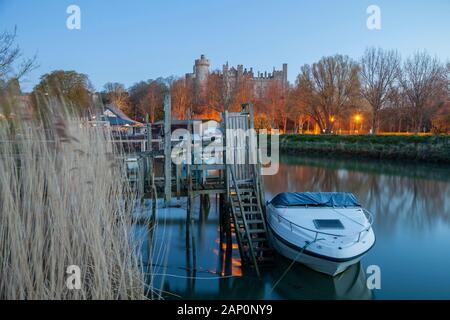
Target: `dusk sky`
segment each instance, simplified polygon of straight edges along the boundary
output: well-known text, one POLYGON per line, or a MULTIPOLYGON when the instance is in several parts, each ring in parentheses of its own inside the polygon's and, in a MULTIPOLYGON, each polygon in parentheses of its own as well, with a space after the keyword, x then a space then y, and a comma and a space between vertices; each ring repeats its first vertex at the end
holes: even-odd
POLYGON ((218 69, 227 61, 232 65, 241 64, 256 71, 272 71, 273 66, 280 70, 282 63, 289 63, 289 81, 294 82, 302 64, 315 62, 323 56, 339 53, 346 54, 357 59, 367 46, 378 46, 397 49, 403 57, 423 48, 446 62, 450 57, 450 0, 416 1, 387 1, 375 0, 317 1, 213 0, 191 1, 171 0, 167 1, 45 0, 0 0, 0 30, 12 30, 17 25, 18 43, 27 57, 36 54, 40 67, 29 75, 22 85, 25 91, 31 90, 41 75, 56 69, 75 70, 88 75, 96 89, 100 90, 106 82, 120 82, 128 86, 138 81, 174 75, 179 77, 192 70, 193 60, 204 54, 210 59, 213 69, 218 69), (67 7, 73 3, 81 8, 81 30, 70 30, 66 27, 67 7), (366 27, 367 7, 374 4, 381 8, 381 30, 370 30, 366 27))

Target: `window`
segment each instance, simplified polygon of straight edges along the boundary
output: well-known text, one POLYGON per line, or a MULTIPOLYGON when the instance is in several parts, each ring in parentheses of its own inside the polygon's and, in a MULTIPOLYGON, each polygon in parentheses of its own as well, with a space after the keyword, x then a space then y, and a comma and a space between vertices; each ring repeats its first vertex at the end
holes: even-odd
POLYGON ((314 224, 317 229, 345 229, 343 224, 342 223, 339 219, 317 219, 313 220, 314 224))

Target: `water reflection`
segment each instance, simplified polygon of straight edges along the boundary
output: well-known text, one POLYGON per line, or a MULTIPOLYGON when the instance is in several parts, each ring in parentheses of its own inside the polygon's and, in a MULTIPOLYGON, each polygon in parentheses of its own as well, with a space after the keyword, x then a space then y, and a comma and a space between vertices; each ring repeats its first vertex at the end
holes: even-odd
MULTIPOLYGON (((152 297, 162 297, 166 299, 371 299, 375 297, 386 298, 450 298, 450 254, 446 254, 450 239, 450 171, 448 167, 440 167, 417 165, 398 165, 387 163, 295 157, 283 157, 277 175, 264 177, 267 199, 280 192, 289 191, 348 191, 354 193, 365 207, 372 211, 376 217, 374 228, 377 236, 377 244, 361 262, 334 278, 320 274, 282 257, 277 257, 275 267, 264 272, 262 279, 258 279, 253 272, 242 268, 238 249, 234 239, 231 243, 220 242, 218 202, 213 196, 203 207, 198 200, 193 224, 186 222, 186 204, 182 200, 180 208, 163 208, 159 205, 156 228, 151 228, 147 225, 135 225, 135 234, 142 244, 141 252, 144 266, 152 262, 149 272, 154 276, 147 280, 154 288, 152 297), (382 272, 382 290, 375 292, 367 290, 365 268, 372 264, 380 265, 382 272), (195 241, 195 250, 193 249, 192 236, 195 241)), ((139 214, 148 214, 146 207, 138 208, 139 214)))
POLYGON ((408 224, 413 227, 422 229, 430 227, 438 219, 450 224, 450 168, 408 164, 402 165, 382 162, 318 159, 319 158, 282 157, 278 175, 265 177, 265 186, 268 199, 283 191, 346 191, 354 193, 363 205, 377 215, 376 223, 385 229, 403 223, 408 224))
POLYGON ((367 300, 372 298, 372 292, 367 288, 366 281, 366 276, 360 263, 352 266, 344 272, 334 277, 320 274, 298 263, 292 264, 290 260, 280 257, 276 266, 272 273, 272 277, 274 285, 279 278, 288 268, 290 271, 285 276, 283 280, 272 289, 278 296, 277 298, 290 300, 303 299, 324 299, 367 300))

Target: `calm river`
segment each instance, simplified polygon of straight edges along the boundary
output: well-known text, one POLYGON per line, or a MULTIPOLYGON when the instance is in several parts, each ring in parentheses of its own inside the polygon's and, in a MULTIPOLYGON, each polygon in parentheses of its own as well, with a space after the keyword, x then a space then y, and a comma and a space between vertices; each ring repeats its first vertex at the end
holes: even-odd
POLYGON ((140 226, 136 229, 138 236, 142 237, 144 262, 148 264, 146 257, 153 256, 153 261, 149 267, 154 276, 149 282, 156 289, 153 298, 160 294, 167 299, 384 299, 411 299, 450 298, 450 167, 409 164, 396 164, 384 162, 341 160, 326 158, 282 157, 278 175, 264 177, 267 201, 282 191, 346 191, 354 193, 363 205, 375 215, 374 229, 377 239, 375 246, 364 258, 361 263, 333 278, 315 272, 281 257, 277 257, 275 267, 264 272, 262 279, 258 279, 254 274, 242 271, 237 248, 233 245, 232 255, 225 258, 218 241, 218 214, 215 198, 211 198, 210 210, 196 210, 197 216, 191 229, 186 228, 185 200, 181 200, 180 208, 158 209, 158 226, 154 234, 155 244, 152 250, 148 246, 150 233, 148 227, 140 226), (369 265, 378 265, 381 271, 381 290, 368 290, 366 284, 367 277, 366 270, 369 265), (187 249, 186 232, 195 235, 195 255, 187 249))

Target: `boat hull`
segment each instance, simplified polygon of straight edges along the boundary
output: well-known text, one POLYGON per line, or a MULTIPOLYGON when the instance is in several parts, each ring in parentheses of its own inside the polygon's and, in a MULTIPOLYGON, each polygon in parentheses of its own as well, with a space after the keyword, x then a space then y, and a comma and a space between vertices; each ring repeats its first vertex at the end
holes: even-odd
POLYGON ((287 258, 298 262, 318 272, 326 274, 331 276, 335 276, 343 272, 352 265, 357 263, 363 258, 364 254, 343 261, 339 261, 316 255, 306 249, 298 248, 289 244, 277 235, 269 228, 270 239, 273 247, 277 252, 287 258))

